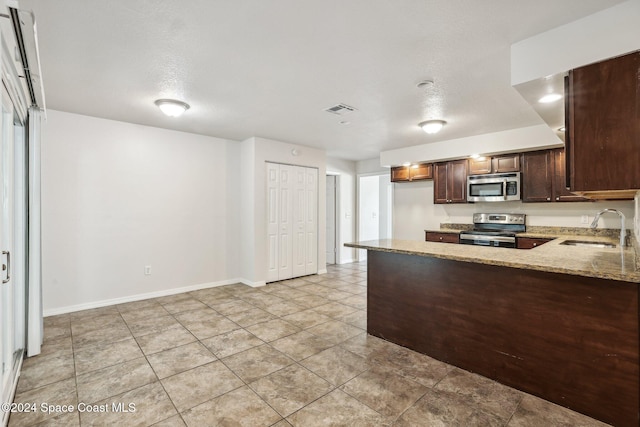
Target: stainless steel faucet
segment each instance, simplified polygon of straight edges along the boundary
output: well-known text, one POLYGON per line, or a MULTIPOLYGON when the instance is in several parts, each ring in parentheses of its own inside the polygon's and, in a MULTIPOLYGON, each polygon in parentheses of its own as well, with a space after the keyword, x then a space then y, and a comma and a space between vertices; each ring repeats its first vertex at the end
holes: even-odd
POLYGON ((625 246, 626 240, 625 215, 618 210, 614 209, 607 208, 600 211, 595 215, 594 219, 591 224, 590 227, 594 229, 597 227, 600 216, 604 213, 609 212, 616 213, 620 216, 621 220, 620 243, 620 247, 622 248, 625 246))

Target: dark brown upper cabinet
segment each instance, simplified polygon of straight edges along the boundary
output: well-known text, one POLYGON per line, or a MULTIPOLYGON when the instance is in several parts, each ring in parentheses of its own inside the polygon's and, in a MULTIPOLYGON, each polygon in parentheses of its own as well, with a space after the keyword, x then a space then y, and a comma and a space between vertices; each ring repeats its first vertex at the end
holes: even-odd
POLYGON ((572 70, 568 74, 566 93, 568 97, 565 102, 566 140, 567 151, 566 164, 571 191, 593 198, 612 199, 622 199, 631 198, 640 187, 640 94, 640 50, 633 53, 572 70))
POLYGON ((516 154, 513 154, 495 157, 482 157, 475 159, 468 159, 468 174, 471 175, 498 173, 516 172, 520 171, 520 153, 516 154))
POLYGON ((564 149, 556 149, 552 150, 547 150, 530 152, 522 154, 522 202, 565 202, 590 201, 590 200, 572 193, 566 189, 564 162, 564 149))
POLYGON ((437 163, 434 166, 434 204, 466 203, 467 160, 466 159, 437 163))
POLYGON ((433 164, 429 163, 421 163, 417 165, 393 167, 391 169, 391 182, 407 182, 421 180, 433 179, 433 164))

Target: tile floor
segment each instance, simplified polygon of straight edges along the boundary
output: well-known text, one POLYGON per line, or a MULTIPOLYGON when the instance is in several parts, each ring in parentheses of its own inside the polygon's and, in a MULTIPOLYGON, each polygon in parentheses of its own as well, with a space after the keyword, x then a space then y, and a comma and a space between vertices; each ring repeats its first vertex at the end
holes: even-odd
POLYGON ((144 426, 389 426, 604 426, 595 420, 377 338, 366 335, 366 264, 330 265, 328 274, 284 281, 256 289, 238 284, 45 318, 45 342, 41 355, 25 360, 15 402, 36 404, 36 412, 11 414, 9 426, 139 425, 144 426), (63 405, 73 405, 75 410, 66 413, 63 405))

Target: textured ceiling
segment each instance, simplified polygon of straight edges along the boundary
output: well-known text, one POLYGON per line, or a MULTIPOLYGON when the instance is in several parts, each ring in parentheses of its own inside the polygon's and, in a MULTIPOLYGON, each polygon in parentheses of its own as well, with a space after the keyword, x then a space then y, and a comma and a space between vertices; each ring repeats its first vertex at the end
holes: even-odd
POLYGON ((20 0, 20 8, 33 10, 37 21, 43 78, 48 108, 99 117, 237 140, 258 136, 325 149, 328 155, 357 161, 378 156, 380 151, 544 123, 510 85, 510 44, 622 2, 618 0, 255 0, 20 0), (179 119, 164 117, 152 102, 159 98, 178 98, 192 105, 190 110, 179 119), (416 125, 426 119, 444 119, 449 123, 438 135, 426 135, 416 125), (322 111, 340 102, 357 108, 357 112, 341 117, 322 111), (417 89, 416 84, 427 77, 436 83, 428 89, 417 89))

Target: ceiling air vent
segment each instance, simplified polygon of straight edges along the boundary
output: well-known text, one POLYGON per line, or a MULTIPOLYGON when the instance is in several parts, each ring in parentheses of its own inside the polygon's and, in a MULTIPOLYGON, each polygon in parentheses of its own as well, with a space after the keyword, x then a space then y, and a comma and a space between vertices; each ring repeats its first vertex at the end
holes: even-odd
POLYGON ((342 103, 325 109, 324 111, 334 114, 339 115, 345 115, 352 112, 357 110, 355 108, 342 103))

